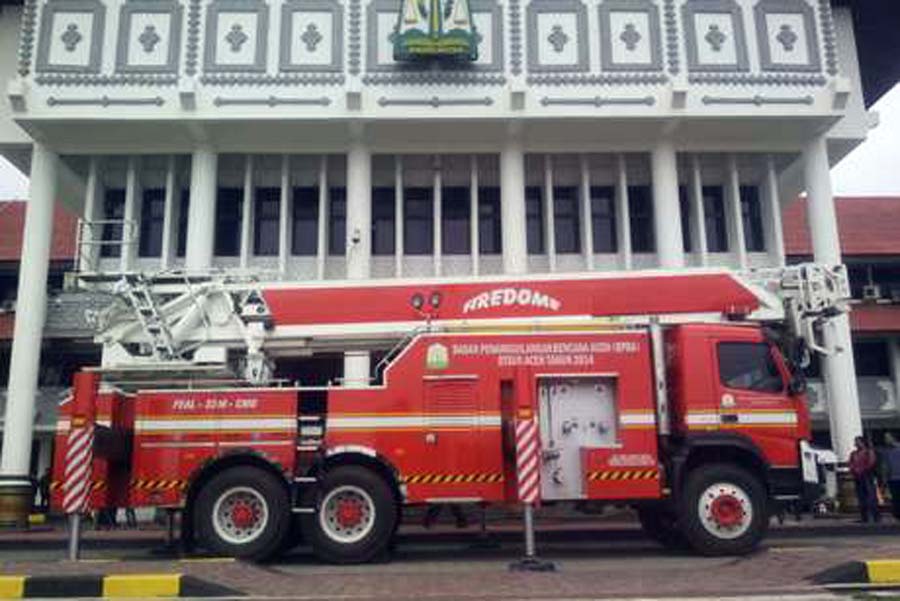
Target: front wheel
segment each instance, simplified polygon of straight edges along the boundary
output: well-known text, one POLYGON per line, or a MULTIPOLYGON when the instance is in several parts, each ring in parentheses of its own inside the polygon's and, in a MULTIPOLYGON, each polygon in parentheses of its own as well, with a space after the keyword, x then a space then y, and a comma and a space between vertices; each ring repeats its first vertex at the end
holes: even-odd
POLYGON ((262 560, 280 550, 287 532, 290 519, 289 499, 285 485, 269 472, 253 467, 242 466, 228 469, 218 474, 208 481, 198 493, 194 507, 194 521, 201 544, 212 552, 243 559, 262 560))
POLYGON ((303 530, 318 557, 328 562, 345 564, 368 562, 387 551, 395 530, 398 513, 393 493, 382 477, 371 470, 358 466, 342 466, 328 471, 320 484, 316 513, 303 515, 303 530))
POLYGON ((713 464, 698 467, 687 476, 678 516, 678 521, 681 531, 692 548, 703 555, 713 556, 745 554, 755 549, 768 528, 768 517, 766 511, 766 491, 759 478, 739 467, 729 464, 713 464))

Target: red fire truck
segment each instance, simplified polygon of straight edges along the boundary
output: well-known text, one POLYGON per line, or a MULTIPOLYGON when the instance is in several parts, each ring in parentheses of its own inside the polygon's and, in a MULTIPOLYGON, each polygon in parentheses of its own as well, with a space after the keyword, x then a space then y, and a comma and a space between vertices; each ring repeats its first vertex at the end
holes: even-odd
POLYGON ((841 311, 848 287, 843 268, 807 265, 745 277, 725 270, 434 280, 302 284, 262 283, 226 277, 124 276, 112 287, 120 300, 98 318, 104 365, 77 375, 72 398, 60 407, 53 489, 57 506, 78 486, 72 478, 72 428, 95 425, 90 473, 90 507, 159 507, 181 512, 182 537, 216 553, 253 559, 271 556, 301 535, 321 558, 335 562, 366 562, 385 552, 400 523, 404 506, 447 503, 517 504, 515 420, 539 421, 540 502, 616 503, 634 505, 647 532, 664 543, 684 542, 703 554, 745 554, 760 542, 776 503, 798 499, 820 482, 801 377, 797 369, 798 348, 825 350, 819 342, 820 324, 841 311), (287 356, 388 348, 369 382, 311 388, 272 379, 272 364, 287 356))

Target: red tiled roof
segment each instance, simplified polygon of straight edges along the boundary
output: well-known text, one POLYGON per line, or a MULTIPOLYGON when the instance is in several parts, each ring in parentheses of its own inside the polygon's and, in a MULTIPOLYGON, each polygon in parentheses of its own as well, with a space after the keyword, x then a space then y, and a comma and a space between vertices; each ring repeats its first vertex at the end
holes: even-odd
MULTIPOLYGON (((20 257, 25 216, 27 203, 19 201, 0 201, 0 261, 18 261, 20 257)), ((71 260, 74 256, 77 216, 65 209, 57 202, 54 212, 54 221, 51 252, 51 260, 71 260)))
POLYGON ((860 304, 853 306, 850 315, 851 329, 855 332, 900 332, 900 304, 860 304))
MULTIPOLYGON (((900 197, 840 197, 835 199, 842 252, 846 255, 900 255, 900 197)), ((807 255, 812 254, 806 216, 806 198, 801 198, 789 206, 783 213, 783 222, 785 250, 788 255, 807 255)))

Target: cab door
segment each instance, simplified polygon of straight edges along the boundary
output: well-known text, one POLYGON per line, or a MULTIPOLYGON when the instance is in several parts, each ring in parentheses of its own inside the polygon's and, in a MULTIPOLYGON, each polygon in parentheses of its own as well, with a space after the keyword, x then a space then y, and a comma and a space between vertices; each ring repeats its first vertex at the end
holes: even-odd
POLYGON ((799 423, 796 406, 787 391, 787 373, 777 351, 767 342, 761 338, 752 340, 718 340, 715 345, 716 363, 718 370, 717 389, 719 426, 721 430, 731 431, 751 439, 769 455, 769 462, 774 465, 793 465, 796 461, 795 436, 799 423))

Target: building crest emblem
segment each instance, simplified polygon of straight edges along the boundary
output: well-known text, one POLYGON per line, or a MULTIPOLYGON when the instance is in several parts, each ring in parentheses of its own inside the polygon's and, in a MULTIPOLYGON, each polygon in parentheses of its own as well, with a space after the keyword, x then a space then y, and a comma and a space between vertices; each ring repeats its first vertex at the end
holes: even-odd
POLYGON ((393 36, 394 52, 394 61, 419 61, 442 60, 477 61, 479 37, 473 23, 468 0, 402 0, 400 12, 393 36))

